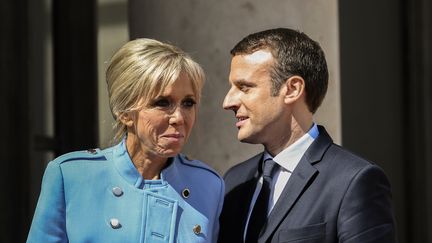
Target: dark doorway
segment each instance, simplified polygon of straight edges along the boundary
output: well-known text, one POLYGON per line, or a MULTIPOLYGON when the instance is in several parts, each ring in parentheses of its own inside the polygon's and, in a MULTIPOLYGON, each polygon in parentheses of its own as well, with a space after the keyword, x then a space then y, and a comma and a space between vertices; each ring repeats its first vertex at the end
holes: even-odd
POLYGON ((393 0, 375 1, 339 1, 340 23, 342 104, 343 145, 363 155, 380 165, 385 171, 391 180, 395 205, 398 237, 400 242, 432 242, 431 228, 432 224, 431 204, 432 184, 429 178, 432 171, 432 142, 431 118, 432 112, 432 96, 431 81, 432 59, 431 18, 432 10, 430 1, 422 0, 392 1, 393 0))
POLYGON ((97 113, 96 12, 96 1, 88 0, 30 0, 6 0, 0 2, 0 71, 1 75, 0 104, 2 115, 0 125, 3 129, 3 133, 0 137, 0 161, 2 165, 0 172, 0 179, 3 186, 0 208, 1 212, 0 242, 25 242, 39 192, 42 174, 46 164, 46 154, 58 155, 73 150, 95 147, 98 141, 97 113), (47 67, 44 61, 47 55, 43 50, 45 43, 52 43, 52 66, 47 67), (50 99, 54 104, 54 109, 48 111, 45 106, 45 101, 50 99), (44 70, 51 70, 53 78, 52 83, 47 83, 48 73, 44 70), (47 122, 52 122, 52 135, 45 128, 47 122), (48 86, 54 91, 50 93, 43 88, 48 86), (46 120, 50 111, 53 121, 46 120), (47 35, 47 29, 52 30, 52 35, 47 35), (49 1, 49 11, 45 7, 49 1), (46 23, 55 23, 53 26, 46 23))

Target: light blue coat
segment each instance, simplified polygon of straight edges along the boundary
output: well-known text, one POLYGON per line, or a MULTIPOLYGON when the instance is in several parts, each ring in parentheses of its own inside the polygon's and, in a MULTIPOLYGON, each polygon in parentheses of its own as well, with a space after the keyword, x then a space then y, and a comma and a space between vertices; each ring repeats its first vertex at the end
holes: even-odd
POLYGON ((219 217, 223 203, 224 189, 223 181, 218 174, 200 161, 188 159, 182 155, 175 156, 169 165, 161 171, 161 180, 144 180, 134 166, 125 148, 126 143, 122 142, 116 146, 103 150, 93 150, 69 153, 59 157, 48 164, 43 179, 41 192, 27 241, 30 243, 71 242, 146 242, 157 243, 161 242, 173 243, 216 242, 219 229, 219 217))

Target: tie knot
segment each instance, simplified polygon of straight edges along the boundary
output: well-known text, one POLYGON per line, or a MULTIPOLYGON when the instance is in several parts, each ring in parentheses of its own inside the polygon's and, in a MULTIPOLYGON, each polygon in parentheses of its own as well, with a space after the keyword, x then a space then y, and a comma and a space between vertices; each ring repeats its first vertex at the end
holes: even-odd
POLYGON ((270 177, 271 179, 274 170, 276 169, 277 165, 277 163, 271 159, 268 159, 264 161, 263 166, 263 177, 270 177))

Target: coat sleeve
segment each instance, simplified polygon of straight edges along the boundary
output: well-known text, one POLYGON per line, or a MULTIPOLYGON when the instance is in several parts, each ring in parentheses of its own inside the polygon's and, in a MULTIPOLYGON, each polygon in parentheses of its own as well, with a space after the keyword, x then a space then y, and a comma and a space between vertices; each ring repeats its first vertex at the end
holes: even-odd
POLYGON ((395 224, 393 214, 390 185, 383 171, 378 166, 370 165, 361 170, 353 179, 350 184, 342 202, 338 218, 338 234, 339 242, 348 243, 391 243, 396 242, 395 229, 395 224))
POLYGON ((43 242, 47 243, 68 242, 66 231, 65 208, 65 201, 63 179, 60 164, 52 160, 48 165, 45 171, 42 182, 41 191, 27 240, 27 243, 36 243, 43 242))

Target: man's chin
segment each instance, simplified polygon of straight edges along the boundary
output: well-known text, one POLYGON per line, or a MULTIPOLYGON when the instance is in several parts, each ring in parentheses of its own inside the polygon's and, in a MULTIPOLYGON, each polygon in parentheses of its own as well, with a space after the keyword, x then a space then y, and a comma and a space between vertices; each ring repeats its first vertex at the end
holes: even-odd
POLYGON ((238 137, 237 137, 240 142, 244 143, 255 144, 259 144, 259 141, 258 141, 252 137, 250 136, 246 136, 238 134, 238 137))

